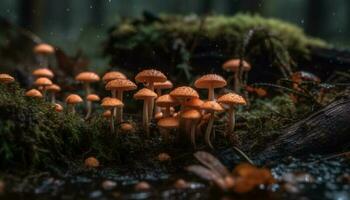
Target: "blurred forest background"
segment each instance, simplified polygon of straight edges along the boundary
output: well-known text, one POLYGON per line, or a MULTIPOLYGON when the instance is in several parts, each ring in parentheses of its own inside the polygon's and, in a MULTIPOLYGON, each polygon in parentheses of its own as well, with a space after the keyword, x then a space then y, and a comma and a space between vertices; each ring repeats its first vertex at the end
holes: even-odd
POLYGON ((78 49, 82 49, 87 56, 94 58, 93 65, 104 65, 108 62, 100 57, 101 43, 106 39, 107 29, 122 17, 137 17, 141 16, 143 11, 148 11, 157 14, 161 13, 174 14, 195 14, 199 15, 208 14, 214 14, 233 15, 240 12, 257 13, 263 16, 277 18, 291 22, 304 28, 307 34, 324 39, 338 47, 345 48, 350 46, 350 39, 348 36, 350 33, 350 0, 344 0, 228 0, 58 0, 0 0, 0 17, 10 22, 19 26, 30 30, 40 36, 43 40, 59 47, 70 53, 74 52, 78 49))

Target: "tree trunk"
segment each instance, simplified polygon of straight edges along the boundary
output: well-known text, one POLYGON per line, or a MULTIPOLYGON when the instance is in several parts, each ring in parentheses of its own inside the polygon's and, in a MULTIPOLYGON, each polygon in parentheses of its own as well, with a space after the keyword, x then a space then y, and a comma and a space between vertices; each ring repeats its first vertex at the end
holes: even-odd
POLYGON ((311 154, 317 154, 332 153, 343 150, 350 145, 350 98, 335 101, 321 110, 289 127, 282 131, 284 133, 274 141, 266 145, 268 147, 257 156, 256 159, 264 161, 273 160, 289 156, 301 156, 311 154))

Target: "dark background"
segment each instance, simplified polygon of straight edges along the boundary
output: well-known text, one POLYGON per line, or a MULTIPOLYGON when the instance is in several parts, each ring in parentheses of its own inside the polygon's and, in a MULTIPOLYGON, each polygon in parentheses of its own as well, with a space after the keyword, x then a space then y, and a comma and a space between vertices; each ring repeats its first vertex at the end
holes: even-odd
POLYGON ((181 14, 216 14, 233 15, 239 12, 257 13, 263 16, 278 18, 288 21, 303 27, 308 34, 314 36, 319 37, 333 44, 337 47, 342 48, 350 46, 350 0, 0 0, 0 16, 15 24, 19 25, 28 29, 39 35, 45 41, 58 46, 69 52, 74 52, 78 48, 83 49, 86 55, 92 58, 94 65, 104 65, 108 62, 100 56, 101 43, 106 37, 106 30, 121 17, 136 17, 140 16, 144 10, 156 13, 181 14))

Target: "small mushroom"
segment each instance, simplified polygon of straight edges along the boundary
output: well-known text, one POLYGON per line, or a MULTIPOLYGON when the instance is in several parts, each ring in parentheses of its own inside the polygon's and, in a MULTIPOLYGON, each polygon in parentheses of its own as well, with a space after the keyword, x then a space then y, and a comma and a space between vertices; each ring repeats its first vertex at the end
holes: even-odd
POLYGON ((151 188, 150 184, 145 181, 142 181, 138 183, 135 185, 135 190, 140 191, 150 190, 151 188))
POLYGON ((25 93, 25 96, 29 97, 38 98, 43 98, 43 96, 41 92, 35 89, 32 89, 28 91, 25 93))
MULTIPOLYGON (((111 90, 112 96, 113 98, 117 98, 121 101, 123 102, 123 92, 125 91, 129 91, 137 89, 137 88, 136 84, 131 81, 127 79, 116 79, 107 83, 107 84, 105 87, 106 90, 111 90)), ((113 111, 114 117, 116 117, 116 122, 118 123, 122 122, 123 118, 123 108, 118 108, 113 111)))
POLYGON ((149 102, 154 100, 157 96, 157 94, 151 90, 146 88, 143 88, 134 94, 134 99, 141 100, 145 101, 144 102, 143 109, 143 126, 146 133, 147 138, 149 135, 149 118, 148 118, 150 110, 149 109, 149 102))
POLYGON ((171 114, 171 110, 170 110, 172 106, 174 106, 178 105, 178 103, 175 98, 174 98, 168 94, 160 96, 156 99, 156 106, 161 108, 165 108, 164 112, 160 112, 158 113, 163 113, 162 117, 169 117, 171 114))
POLYGON ((107 83, 113 80, 118 79, 127 79, 127 78, 123 73, 116 71, 111 71, 106 73, 105 73, 103 77, 102 76, 102 80, 106 83, 107 83))
POLYGON ((15 80, 13 77, 8 74, 0 74, 0 83, 6 84, 14 82, 15 80))
POLYGON ((55 53, 55 51, 54 47, 48 44, 42 43, 37 45, 36 45, 33 50, 36 55, 37 53, 39 62, 42 67, 48 67, 49 63, 49 56, 55 53))
POLYGON ((100 165, 99 161, 94 157, 89 157, 85 159, 84 163, 85 167, 90 169, 94 168, 98 168, 100 165))
POLYGON ((166 162, 171 160, 171 156, 167 153, 160 153, 159 155, 158 153, 157 159, 161 162, 166 162))
MULTIPOLYGON (((138 73, 135 78, 136 82, 147 84, 146 85, 149 90, 154 91, 154 83, 157 82, 165 82, 167 79, 167 77, 161 72, 157 70, 151 69, 146 69, 148 70, 144 70, 138 73)), ((150 120, 151 120, 153 116, 154 100, 152 100, 151 102, 150 100, 149 111, 148 116, 150 120)))
POLYGON ((218 102, 225 105, 229 106, 228 113, 229 111, 229 116, 227 124, 228 126, 227 132, 231 134, 233 134, 235 125, 235 106, 238 105, 246 105, 246 103, 245 99, 241 96, 237 94, 233 93, 228 93, 224 95, 222 95, 219 99, 218 97, 218 102))
MULTIPOLYGON (((107 97, 103 99, 102 102, 101 106, 106 110, 113 110, 113 109, 118 107, 122 107, 124 106, 123 102, 122 102, 119 100, 120 99, 107 97)), ((110 119, 110 123, 111 133, 113 134, 115 131, 114 120, 114 116, 112 115, 110 119)))
MULTIPOLYGON (((169 89, 173 88, 173 85, 171 81, 168 80, 164 82, 155 82, 154 85, 154 89, 155 89, 158 96, 159 97, 163 94, 161 93, 163 89, 169 89)), ((157 106, 155 106, 155 113, 160 112, 160 108, 157 106)))
POLYGON ((233 87, 235 92, 238 93, 240 92, 241 88, 242 87, 240 82, 239 77, 240 66, 242 67, 242 71, 246 73, 251 70, 251 66, 247 61, 238 59, 231 59, 224 63, 222 66, 224 70, 233 72, 234 74, 234 87, 233 87))
POLYGON ((203 101, 199 98, 192 98, 192 99, 184 103, 185 108, 196 109, 200 110, 201 105, 205 102, 203 101))
POLYGON ((70 112, 73 114, 75 114, 76 110, 75 112, 75 105, 83 102, 82 98, 79 95, 75 94, 70 94, 65 100, 67 104, 70 109, 70 112))
MULTIPOLYGON (((100 101, 100 97, 96 94, 89 94, 86 99, 86 100, 90 102, 91 104, 92 105, 92 102, 96 102, 100 101)), ((90 106, 86 115, 85 118, 86 119, 90 118, 90 116, 92 112, 92 107, 93 106, 91 106, 90 106)))
MULTIPOLYGON (((90 93, 91 95, 91 89, 90 84, 94 82, 98 82, 100 79, 100 78, 96 73, 92 72, 81 72, 75 77, 76 81, 78 81, 83 83, 86 91, 86 98, 90 93)), ((86 108, 87 110, 91 109, 91 103, 90 101, 86 101, 86 108)))
POLYGON ((46 87, 46 91, 48 91, 51 95, 51 103, 55 103, 56 99, 56 93, 60 92, 61 90, 60 86, 59 86, 56 84, 52 84, 46 87))
POLYGON ((122 123, 120 126, 120 129, 125 133, 133 133, 135 130, 134 126, 130 123, 124 122, 126 123, 122 123))
POLYGON ((37 79, 36 79, 34 83, 34 85, 38 87, 38 88, 42 90, 44 98, 45 98, 46 94, 46 88, 51 85, 52 85, 52 81, 49 79, 45 77, 41 77, 37 79))
POLYGON ((205 136, 205 141, 212 149, 213 147, 211 143, 210 138, 212 130, 215 117, 215 112, 219 112, 223 111, 223 109, 220 104, 215 101, 208 101, 204 103, 203 103, 201 107, 201 109, 205 110, 211 114, 210 117, 206 131, 205 136))
POLYGON ((52 79, 54 77, 54 73, 51 70, 47 68, 41 68, 34 70, 32 73, 32 75, 36 77, 37 78, 44 77, 50 79, 52 79))
POLYGON ((174 183, 174 187, 177 189, 185 189, 189 187, 189 184, 183 179, 179 179, 174 183))
POLYGON ((103 113, 103 117, 108 118, 106 119, 110 119, 112 115, 112 112, 109 110, 105 110, 103 113))
POLYGON ((59 104, 57 103, 53 104, 56 105, 54 107, 56 112, 62 112, 63 111, 63 107, 59 104))
POLYGON ((214 88, 221 88, 225 86, 227 84, 224 78, 219 75, 215 74, 208 74, 206 75, 205 75, 196 80, 194 84, 196 88, 204 89, 202 88, 208 89, 208 100, 213 101, 215 98, 214 88))
POLYGON ((169 130, 178 128, 179 126, 179 122, 178 118, 172 117, 165 117, 167 118, 163 118, 158 121, 157 124, 160 129, 160 130, 162 137, 167 144, 169 140, 169 130))
POLYGON ((188 109, 190 110, 185 110, 181 115, 182 118, 186 120, 187 120, 190 125, 190 131, 186 130, 188 131, 186 132, 190 134, 191 142, 195 150, 196 148, 196 144, 195 140, 196 134, 196 126, 201 117, 201 112, 196 109, 188 109))

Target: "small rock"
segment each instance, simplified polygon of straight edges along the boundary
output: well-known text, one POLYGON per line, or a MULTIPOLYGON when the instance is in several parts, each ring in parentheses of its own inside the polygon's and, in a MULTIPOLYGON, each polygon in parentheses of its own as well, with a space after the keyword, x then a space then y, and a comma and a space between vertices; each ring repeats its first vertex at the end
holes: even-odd
POLYGON ((149 185, 150 184, 144 181, 143 181, 139 182, 139 183, 135 185, 135 190, 140 191, 148 190, 152 187, 149 185))
POLYGON ((86 159, 85 159, 84 163, 85 167, 90 168, 96 168, 100 166, 100 164, 98 160, 94 157, 90 157, 86 159))
POLYGON ((116 188, 117 183, 113 181, 110 180, 106 180, 102 182, 102 188, 106 190, 112 190, 115 186, 116 188))

